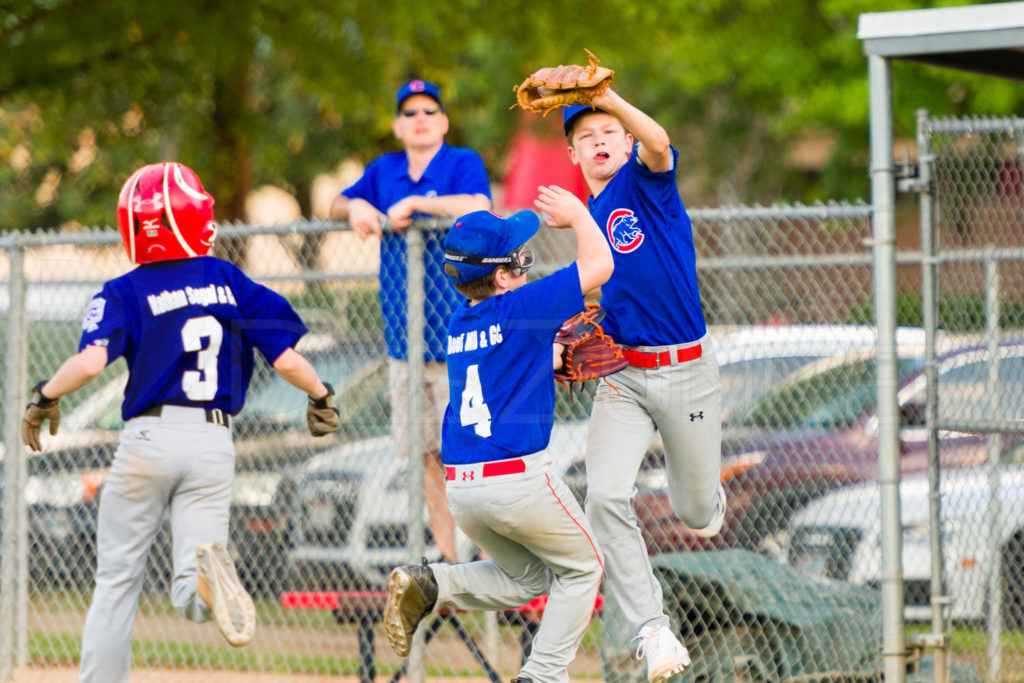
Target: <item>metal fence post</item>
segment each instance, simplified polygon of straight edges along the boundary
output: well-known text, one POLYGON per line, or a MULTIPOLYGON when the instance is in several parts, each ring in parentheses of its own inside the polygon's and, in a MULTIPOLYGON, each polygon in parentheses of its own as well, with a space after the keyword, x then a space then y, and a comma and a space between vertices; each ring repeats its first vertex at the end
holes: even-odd
POLYGON ((24 264, 24 248, 18 245, 8 247, 10 263, 10 302, 6 339, 5 402, 3 478, 3 512, 2 549, 0 553, 0 614, 5 615, 0 621, 0 681, 12 681, 15 656, 22 664, 24 648, 15 645, 23 641, 24 615, 26 608, 24 579, 20 581, 26 544, 22 535, 25 531, 24 496, 25 465, 20 434, 20 408, 24 403, 24 369, 26 365, 26 330, 24 264))
MULTIPOLYGON (((988 580, 989 613, 988 618, 988 675, 991 680, 998 680, 1001 672, 1002 655, 1001 638, 1004 628, 1002 607, 1004 599, 1000 582, 1001 534, 999 491, 1002 467, 1000 461, 1000 434, 991 432, 987 437, 989 496, 986 514, 986 526, 989 534, 988 545, 991 559, 988 580)), ((992 250, 985 263, 986 277, 986 344, 989 363, 986 389, 989 401, 989 414, 997 419, 1002 414, 1000 408, 1001 394, 999 346, 999 265, 992 250)))
POLYGON ((896 395, 898 376, 895 336, 896 317, 895 302, 897 287, 895 248, 895 177, 893 159, 892 89, 891 64, 888 59, 871 54, 869 58, 871 177, 874 264, 875 312, 878 331, 877 372, 879 436, 878 440, 879 478, 882 518, 881 528, 883 636, 882 653, 886 683, 903 683, 906 679, 906 639, 903 614, 904 592, 901 567, 902 549, 899 496, 900 469, 898 439, 899 419, 896 395))
POLYGON ((946 636, 945 615, 948 603, 944 568, 941 519, 940 474, 938 447, 938 401, 936 344, 938 329, 937 265, 935 237, 933 171, 934 157, 931 150, 930 133, 927 129, 930 113, 922 107, 917 112, 918 173, 914 189, 919 192, 919 222, 921 242, 922 312, 925 340, 924 370, 926 385, 925 410, 925 425, 927 433, 927 445, 929 496, 929 534, 931 550, 931 570, 930 593, 932 609, 930 644, 933 650, 935 683, 944 683, 946 679, 948 640, 946 636))
MULTIPOLYGON (((422 520, 424 504, 424 422, 423 418, 424 402, 424 366, 425 344, 424 239, 420 226, 415 224, 406 228, 407 266, 407 327, 408 389, 408 415, 409 503, 408 539, 411 557, 410 561, 414 563, 424 554, 425 542, 422 520)), ((419 630, 416 636, 409 662, 409 675, 411 683, 422 683, 425 676, 424 655, 425 651, 423 631, 419 630)))

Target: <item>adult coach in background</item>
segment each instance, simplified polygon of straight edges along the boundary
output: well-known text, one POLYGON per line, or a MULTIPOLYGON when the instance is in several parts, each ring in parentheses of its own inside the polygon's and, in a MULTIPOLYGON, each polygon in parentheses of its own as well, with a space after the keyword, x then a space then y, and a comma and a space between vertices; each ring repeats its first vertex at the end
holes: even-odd
POLYGON ((67 359, 51 378, 37 383, 22 424, 22 440, 35 451, 41 450, 40 428, 48 420, 50 435, 58 433, 59 397, 81 388, 119 357, 124 356, 130 373, 121 410, 125 423, 100 500, 97 537, 98 556, 95 589, 82 636, 81 682, 120 683, 130 680, 131 634, 148 553, 166 510, 170 510, 173 556, 172 604, 187 618, 201 623, 213 618, 230 645, 241 646, 252 640, 256 613, 227 552, 230 494, 235 464, 230 418, 242 409, 253 366, 253 351, 257 348, 283 378, 309 395, 306 421, 313 436, 323 436, 340 426, 331 387, 321 381, 312 365, 292 348, 307 329, 284 297, 253 281, 231 263, 207 255, 215 235, 213 202, 192 170, 175 162, 144 166, 128 179, 119 198, 118 221, 127 254, 137 268, 108 282, 91 301, 84 318, 79 352, 67 359))
POLYGON ((685 669, 691 658, 672 630, 662 603, 662 588, 655 577, 632 505, 637 473, 656 428, 664 444, 670 502, 678 516, 700 536, 713 536, 721 529, 725 508, 725 493, 720 484, 721 441, 719 372, 708 337, 699 295, 692 230, 676 184, 677 151, 671 145, 666 131, 652 118, 609 89, 593 99, 595 107, 573 106, 562 110, 571 161, 579 165, 592 195, 589 210, 611 246, 615 264, 613 276, 602 287, 601 305, 608 311, 602 326, 622 346, 629 365, 616 375, 615 389, 603 382, 598 388, 589 427, 586 462, 588 488, 586 510, 605 557, 607 587, 639 639, 638 655, 646 658, 649 681, 657 683, 685 669))
MULTIPOLYGON (((402 231, 418 217, 454 216, 491 208, 490 182, 482 158, 472 149, 449 146, 444 139, 450 127, 438 86, 424 80, 411 80, 397 91, 393 132, 405 149, 382 155, 369 164, 360 179, 333 200, 329 218, 347 221, 361 239, 374 235, 380 239, 380 296, 387 347, 392 434, 402 457, 408 452, 408 374, 406 296, 407 279, 406 244, 402 231), (393 231, 382 232, 382 224, 386 218, 393 231)), ((436 546, 445 560, 456 561, 455 525, 447 506, 443 469, 440 462, 441 420, 449 399, 445 360, 447 325, 451 312, 462 300, 448 282, 443 272, 444 230, 424 230, 425 302, 425 395, 424 399, 425 495, 436 546)))

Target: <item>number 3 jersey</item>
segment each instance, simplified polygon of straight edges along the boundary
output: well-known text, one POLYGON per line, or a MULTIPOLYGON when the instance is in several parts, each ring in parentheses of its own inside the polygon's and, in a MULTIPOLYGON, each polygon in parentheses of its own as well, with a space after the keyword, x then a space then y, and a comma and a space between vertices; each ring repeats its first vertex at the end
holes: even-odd
POLYGON ((85 315, 79 349, 99 345, 108 347, 108 364, 124 355, 130 372, 121 413, 125 421, 158 404, 202 407, 236 414, 241 410, 253 369, 253 348, 258 349, 271 364, 287 349, 291 347, 308 331, 289 303, 277 293, 254 282, 235 266, 214 256, 148 263, 108 282, 91 301, 85 315))
POLYGON ((450 320, 447 347, 447 364, 450 387, 450 402, 445 414, 442 435, 442 461, 447 464, 467 464, 507 459, 538 452, 547 447, 552 429, 555 393, 552 344, 556 333, 564 321, 584 309, 577 266, 573 264, 553 274, 506 293, 490 297, 474 306, 464 305, 454 311, 450 320))

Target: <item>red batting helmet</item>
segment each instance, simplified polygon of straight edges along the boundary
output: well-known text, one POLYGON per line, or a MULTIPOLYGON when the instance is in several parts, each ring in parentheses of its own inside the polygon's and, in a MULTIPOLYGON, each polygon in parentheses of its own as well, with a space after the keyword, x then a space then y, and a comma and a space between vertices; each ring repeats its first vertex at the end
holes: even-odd
POLYGON ((216 232, 213 210, 214 200, 204 189, 197 175, 188 167, 178 163, 168 162, 144 166, 133 174, 124 185, 118 202, 118 223, 125 248, 132 263, 138 264, 206 255, 212 246, 216 232))

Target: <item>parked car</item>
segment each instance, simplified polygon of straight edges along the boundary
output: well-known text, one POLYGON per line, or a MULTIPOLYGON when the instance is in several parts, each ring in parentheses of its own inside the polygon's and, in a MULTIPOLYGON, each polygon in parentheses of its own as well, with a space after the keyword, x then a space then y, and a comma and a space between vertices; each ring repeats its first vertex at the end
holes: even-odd
MULTIPOLYGON (((770 433, 757 447, 728 453, 724 458, 722 476, 729 500, 723 532, 713 539, 699 539, 672 514, 663 477, 655 467, 639 482, 635 508, 651 552, 684 548, 703 549, 735 546, 778 553, 778 533, 784 530, 791 513, 814 498, 839 486, 873 479, 877 476, 878 420, 874 412, 876 389, 874 351, 821 361, 796 372, 734 418, 727 428, 752 430, 754 434, 770 433)), ((937 363, 940 415, 945 418, 986 415, 987 352, 983 348, 967 348, 942 356, 937 363)), ((899 360, 898 373, 901 383, 897 393, 902 422, 900 433, 901 467, 905 473, 926 469, 926 431, 923 427, 925 385, 919 356, 912 354, 899 360)), ((1000 346, 1000 370, 1004 400, 1001 407, 1005 415, 1024 414, 1024 342, 1000 346)), ((976 434, 940 431, 940 459, 945 467, 964 467, 983 461, 986 456, 984 440, 976 434)))
MULTIPOLYGON (((851 356, 860 357, 873 352, 877 345, 877 330, 874 326, 833 324, 784 324, 748 326, 714 332, 714 347, 722 385, 723 455, 727 458, 723 476, 728 477, 749 460, 744 454, 785 436, 784 430, 741 424, 736 416, 797 371, 816 362, 840 362, 851 356)), ((706 542, 693 535, 676 517, 667 498, 663 445, 657 433, 648 450, 638 475, 635 507, 642 527, 650 530, 647 537, 651 551, 666 552, 680 548, 715 547, 716 541, 706 542)), ((896 330, 897 345, 907 357, 923 357, 925 336, 922 328, 900 327, 896 330)), ((585 471, 581 462, 566 475, 580 482, 579 489, 585 492, 585 471)), ((589 415, 589 406, 582 417, 589 415)))
MULTIPOLYGON (((1004 623, 1011 628, 1024 628, 1024 465, 1008 464, 999 474, 998 494, 991 489, 987 471, 980 469, 943 471, 940 480, 940 508, 946 593, 950 599, 949 617, 958 621, 985 621, 989 604, 988 583, 990 572, 999 572, 1004 623), (996 526, 989 521, 988 509, 994 496, 999 508, 996 526)), ((839 488, 806 505, 790 521, 783 559, 790 565, 803 568, 817 576, 879 588, 881 583, 881 528, 880 489, 875 482, 839 488)), ((905 616, 908 620, 930 620, 931 548, 929 526, 929 486, 926 473, 905 475, 899 487, 902 534, 902 567, 904 584, 905 616)))
MULTIPOLYGON (((752 404, 786 377, 803 367, 824 358, 836 358, 877 348, 877 330, 874 326, 833 324, 817 325, 784 324, 780 325, 760 325, 740 328, 727 333, 715 340, 715 350, 722 386, 722 420, 728 422, 735 411, 752 404)), ((904 348, 923 348, 925 337, 923 328, 899 327, 896 331, 896 344, 904 348)))
MULTIPOLYGON (((293 587, 306 590, 379 589, 387 585, 388 575, 395 566, 415 561, 409 546, 409 460, 396 454, 394 441, 389 436, 351 442, 311 458, 297 473, 296 493, 297 503, 293 516, 292 531, 294 544, 287 553, 288 579, 293 587)), ((586 422, 562 422, 555 425, 547 452, 551 454, 559 471, 565 471, 574 460, 581 461, 586 429, 586 422)), ((431 537, 426 507, 420 517, 427 544, 425 557, 432 562, 440 557, 431 537)), ((473 543, 459 532, 458 551, 461 558, 472 557, 473 543)))
MULTIPOLYGON (((343 428, 336 434, 317 439, 308 433, 303 395, 260 361, 243 410, 232 426, 237 459, 231 499, 231 540, 242 580, 252 592, 279 592, 285 550, 288 545, 288 514, 294 502, 289 468, 346 439, 382 431, 388 422, 385 367, 378 344, 341 344, 322 335, 307 335, 298 346, 325 379, 335 384, 343 428)), ((123 426, 120 408, 127 376, 125 372, 108 381, 62 417, 60 433, 54 437, 43 434, 44 453, 31 455, 29 486, 26 492, 30 513, 30 561, 34 580, 89 585, 95 569, 95 528, 98 499, 123 426)), ((161 591, 170 583, 171 566, 169 523, 165 520, 150 555, 146 588, 161 591)))

